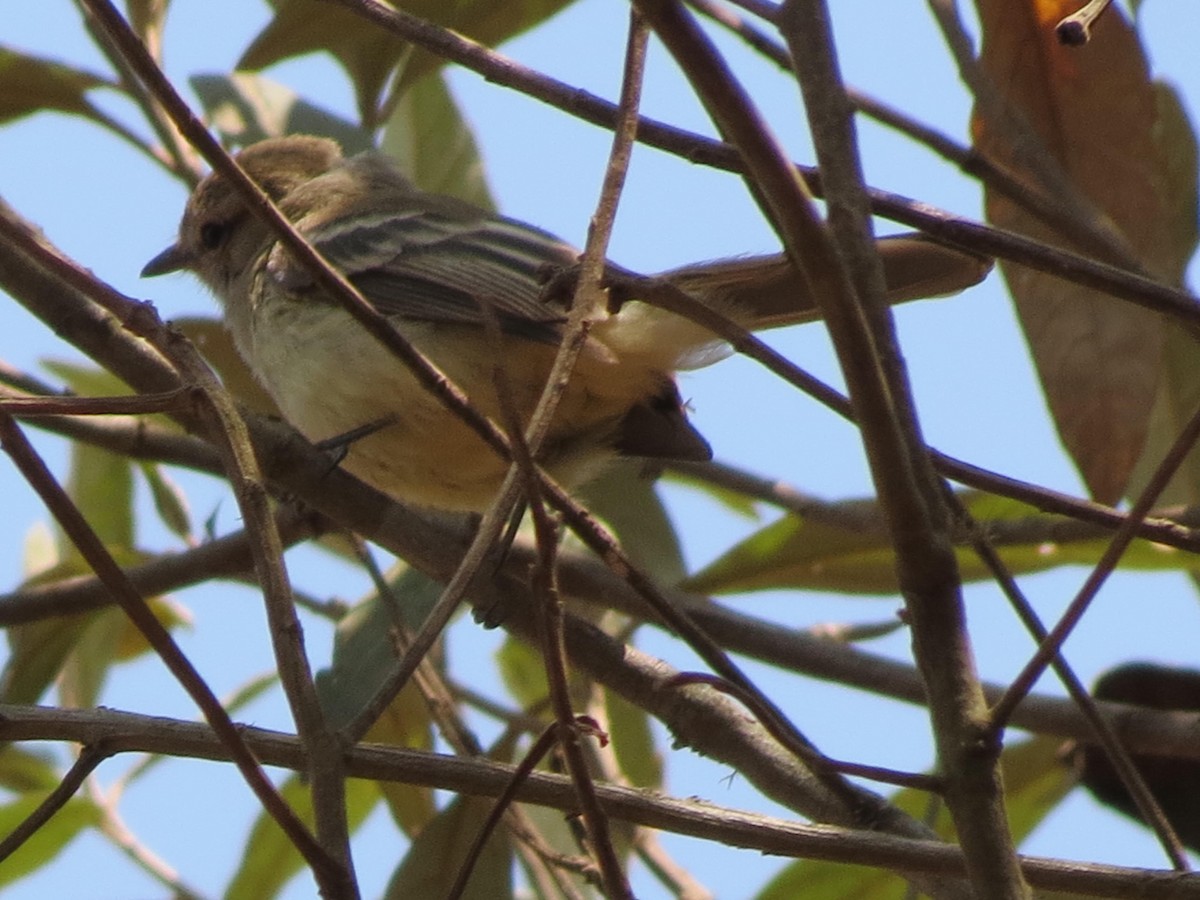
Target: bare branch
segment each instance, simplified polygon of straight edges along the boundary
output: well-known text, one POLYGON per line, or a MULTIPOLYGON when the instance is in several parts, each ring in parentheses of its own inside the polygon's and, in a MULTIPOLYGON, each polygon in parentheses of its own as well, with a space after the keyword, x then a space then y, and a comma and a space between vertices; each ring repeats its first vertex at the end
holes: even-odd
MULTIPOLYGON (((742 812, 702 802, 665 798, 656 793, 608 785, 597 785, 599 795, 609 815, 654 828, 779 855, 848 862, 953 877, 965 872, 960 852, 948 844, 829 826, 802 825, 790 820, 742 812)), ((226 760, 226 750, 206 725, 108 710, 66 710, 0 705, 0 732, 6 740, 69 741, 87 743, 105 741, 110 752, 148 752, 211 760, 226 760)), ((362 746, 347 750, 347 771, 355 777, 399 781, 480 796, 497 796, 510 781, 514 767, 489 761, 471 760, 397 748, 362 746)), ((1152 900, 1189 900, 1200 896, 1200 876, 1122 867, 1058 861, 1029 857, 1022 859, 1023 869, 1033 887, 1115 898, 1142 897, 1152 900)), ((241 730, 254 753, 267 764, 302 770, 304 749, 294 736, 246 726, 241 730)), ((517 793, 522 801, 568 810, 575 804, 574 790, 566 777, 533 772, 517 793)))

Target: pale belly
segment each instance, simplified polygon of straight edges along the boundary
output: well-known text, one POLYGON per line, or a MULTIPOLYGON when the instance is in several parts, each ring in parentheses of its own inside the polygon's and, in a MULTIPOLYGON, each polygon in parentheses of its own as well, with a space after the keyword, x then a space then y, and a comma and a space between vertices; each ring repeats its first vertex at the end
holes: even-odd
MULTIPOLYGON (((337 438, 376 422, 380 429, 349 443, 342 467, 385 493, 407 502, 446 509, 481 510, 491 504, 509 464, 409 373, 406 366, 340 310, 291 303, 271 318, 259 313, 248 360, 288 420, 313 442, 337 438)), ((590 358, 564 394, 542 457, 546 469, 569 487, 593 477, 613 455, 610 440, 631 401, 629 392, 589 391, 587 384, 612 385, 612 379, 597 381, 613 363, 590 358)), ((494 387, 497 349, 478 328, 405 322, 404 335, 446 373, 484 414, 499 422, 501 418, 494 387)), ((506 337, 504 354, 506 378, 523 422, 527 419, 542 390, 556 347, 506 337)))

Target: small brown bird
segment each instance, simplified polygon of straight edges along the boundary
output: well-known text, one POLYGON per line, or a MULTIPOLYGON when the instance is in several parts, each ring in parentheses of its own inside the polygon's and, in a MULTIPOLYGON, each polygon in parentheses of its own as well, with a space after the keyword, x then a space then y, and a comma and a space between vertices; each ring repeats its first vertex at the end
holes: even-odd
MULTIPOLYGON (((568 311, 543 291, 547 268, 575 265, 578 251, 546 232, 459 201, 417 190, 386 156, 372 151, 346 159, 335 142, 315 137, 291 136, 263 141, 243 150, 236 159, 313 245, 412 343, 456 383, 485 415, 501 421, 493 369, 499 352, 517 410, 527 419, 542 393, 568 311), (501 347, 484 327, 489 314, 500 325, 501 347)), ((314 283, 219 175, 204 178, 187 202, 176 243, 147 263, 143 277, 189 269, 216 293, 240 354, 291 423, 314 442, 333 439, 374 423, 388 423, 350 443, 343 465, 351 473, 400 500, 444 509, 481 510, 491 502, 508 464, 413 378, 406 367, 314 283)), ((616 455, 674 459, 708 459, 710 447, 688 422, 672 373, 703 361, 720 342, 710 332, 679 316, 643 303, 629 301, 616 310, 594 309, 588 338, 538 461, 568 487, 585 481, 616 455)), ((801 278, 781 255, 686 267, 667 274, 678 286, 750 329, 813 320, 817 310, 801 278)), ((892 302, 955 292, 983 279, 990 263, 913 237, 883 239, 879 242, 892 302)))

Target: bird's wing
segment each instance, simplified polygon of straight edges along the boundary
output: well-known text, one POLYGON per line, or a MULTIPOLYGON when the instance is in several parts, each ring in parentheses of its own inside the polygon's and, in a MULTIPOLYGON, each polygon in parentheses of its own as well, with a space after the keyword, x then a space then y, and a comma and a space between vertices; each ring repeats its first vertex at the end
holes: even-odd
MULTIPOLYGON (((423 321, 483 325, 485 304, 505 332, 532 340, 557 342, 566 315, 562 305, 544 300, 544 284, 554 269, 573 265, 578 257, 574 248, 549 234, 513 220, 482 214, 466 216, 458 210, 414 209, 347 218, 305 230, 309 240, 333 266, 343 272, 382 314, 423 321)), ((287 289, 311 288, 311 278, 298 266, 276 254, 270 264, 273 274, 287 289)))

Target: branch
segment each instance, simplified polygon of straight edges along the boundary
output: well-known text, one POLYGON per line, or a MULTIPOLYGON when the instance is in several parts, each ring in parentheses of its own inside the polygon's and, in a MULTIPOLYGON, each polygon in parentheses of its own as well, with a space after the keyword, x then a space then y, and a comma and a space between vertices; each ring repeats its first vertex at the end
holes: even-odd
MULTIPOLYGON (((143 596, 154 596, 215 579, 244 577, 253 573, 252 537, 243 530, 207 542, 179 553, 165 554, 149 562, 127 568, 126 573, 132 586, 143 596)), ((118 600, 99 577, 93 576, 76 576, 53 582, 32 585, 8 594, 0 594, 0 628, 115 605, 118 600)), ((276 524, 284 545, 289 547, 327 531, 319 516, 293 507, 284 507, 276 513, 276 524)))
MULTIPOLYGON (((966 871, 958 849, 944 843, 817 825, 801 825, 792 820, 748 813, 698 801, 664 798, 655 792, 599 784, 596 789, 606 812, 617 818, 666 831, 777 855, 862 864, 953 878, 966 871)), ((206 725, 109 710, 66 710, 0 705, 0 735, 4 740, 61 741, 104 745, 109 752, 142 752, 218 761, 227 759, 227 750, 206 725)), ((478 796, 498 797, 511 780, 515 767, 495 762, 463 759, 420 751, 360 745, 347 751, 347 772, 354 777, 418 785, 478 796)), ((1072 863, 1026 856, 1021 864, 1031 884, 1039 889, 1068 891, 1098 897, 1189 900, 1200 897, 1200 876, 1114 866, 1072 863)), ((242 725, 245 741, 265 764, 304 771, 304 746, 294 736, 242 725)), ((564 776, 535 772, 517 789, 519 800, 571 812, 575 799, 572 785, 564 776)))
MULTIPOLYGON (((259 457, 266 462, 269 479, 337 522, 373 540, 443 584, 451 578, 469 542, 466 532, 445 517, 430 516, 391 501, 339 470, 330 471, 328 458, 286 425, 261 417, 249 417, 247 421, 259 457)), ((920 682, 913 669, 846 647, 792 633, 782 636, 774 625, 694 602, 686 609, 727 648, 783 667, 914 702, 923 703, 920 682)), ((66 271, 45 269, 23 262, 19 267, 34 294, 20 296, 41 319, 62 324, 57 330, 112 371, 124 372, 131 386, 144 391, 168 390, 179 385, 178 377, 146 343, 121 328, 117 320, 64 278, 66 271)), ((942 456, 943 471, 958 480, 1113 530, 1127 518, 1117 510, 1018 481, 942 456)), ((655 618, 634 592, 599 563, 575 555, 562 568, 563 587, 572 598, 625 611, 642 618, 655 618)), ((1163 713, 1132 713, 1121 706, 1121 738, 1137 751, 1156 749, 1189 759, 1197 753, 1187 730, 1189 716, 1176 728, 1163 713)), ((1042 698, 1018 706, 1013 724, 1043 732, 1087 738, 1086 724, 1064 701, 1042 698)), ((1195 530, 1167 521, 1141 523, 1139 536, 1194 553, 1200 543, 1195 530)), ((0 276, 6 264, 25 259, 15 252, 27 233, 24 227, 6 228, 17 221, 0 213, 0 260, 0 276)), ((75 589, 90 596, 81 602, 106 602, 93 582, 63 588, 65 604, 75 589)), ((518 543, 507 561, 518 580, 531 561, 518 543)), ((495 594, 481 588, 475 600, 481 609, 496 601, 495 594)), ((86 275, 89 293, 112 291, 86 275)), ((736 345, 737 340, 714 322, 709 326, 736 345)), ((127 317, 136 315, 139 305, 114 295, 127 304, 127 317)), ((676 603, 688 604, 687 596, 669 591, 676 603)), ((834 409, 849 410, 842 397, 834 402, 834 409)), ((994 702, 999 690, 988 687, 989 699, 994 702)), ((39 244, 41 252, 54 253, 39 244)))
MULTIPOLYGON (((916 229, 947 245, 1010 261, 1100 290, 1113 296, 1171 316, 1194 329, 1200 329, 1200 302, 1187 292, 1148 277, 1000 229, 995 229, 888 191, 872 188, 867 192, 873 213, 916 229)), ((535 71, 454 32, 432 24, 376 0, 326 0, 352 10, 382 28, 485 77, 490 82, 512 88, 589 123, 612 129, 619 117, 616 104, 535 71)), ((638 121, 638 140, 692 162, 743 174, 746 164, 736 147, 642 116, 638 121)), ((819 173, 811 167, 794 165, 815 196, 825 196, 819 173)))
MULTIPOLYGON (((1098 214, 1094 207, 1075 195, 1065 203, 1042 188, 1027 183, 1000 162, 979 147, 962 145, 950 136, 863 92, 847 87, 846 96, 856 111, 910 138, 956 166, 965 174, 981 181, 1070 239, 1078 248, 1119 264, 1132 271, 1146 273, 1128 243, 1107 217, 1098 214)), ((785 47, 715 0, 687 0, 691 6, 736 34, 750 46, 786 71, 794 71, 791 54, 785 47)))
POLYGON ((338 868, 278 793, 242 740, 236 728, 214 694, 134 587, 98 537, 25 439, 20 429, 8 414, 0 410, 0 445, 10 456, 18 469, 37 493, 81 555, 114 595, 127 615, 203 713, 207 721, 221 737, 244 778, 264 807, 321 878, 331 878, 338 868))

